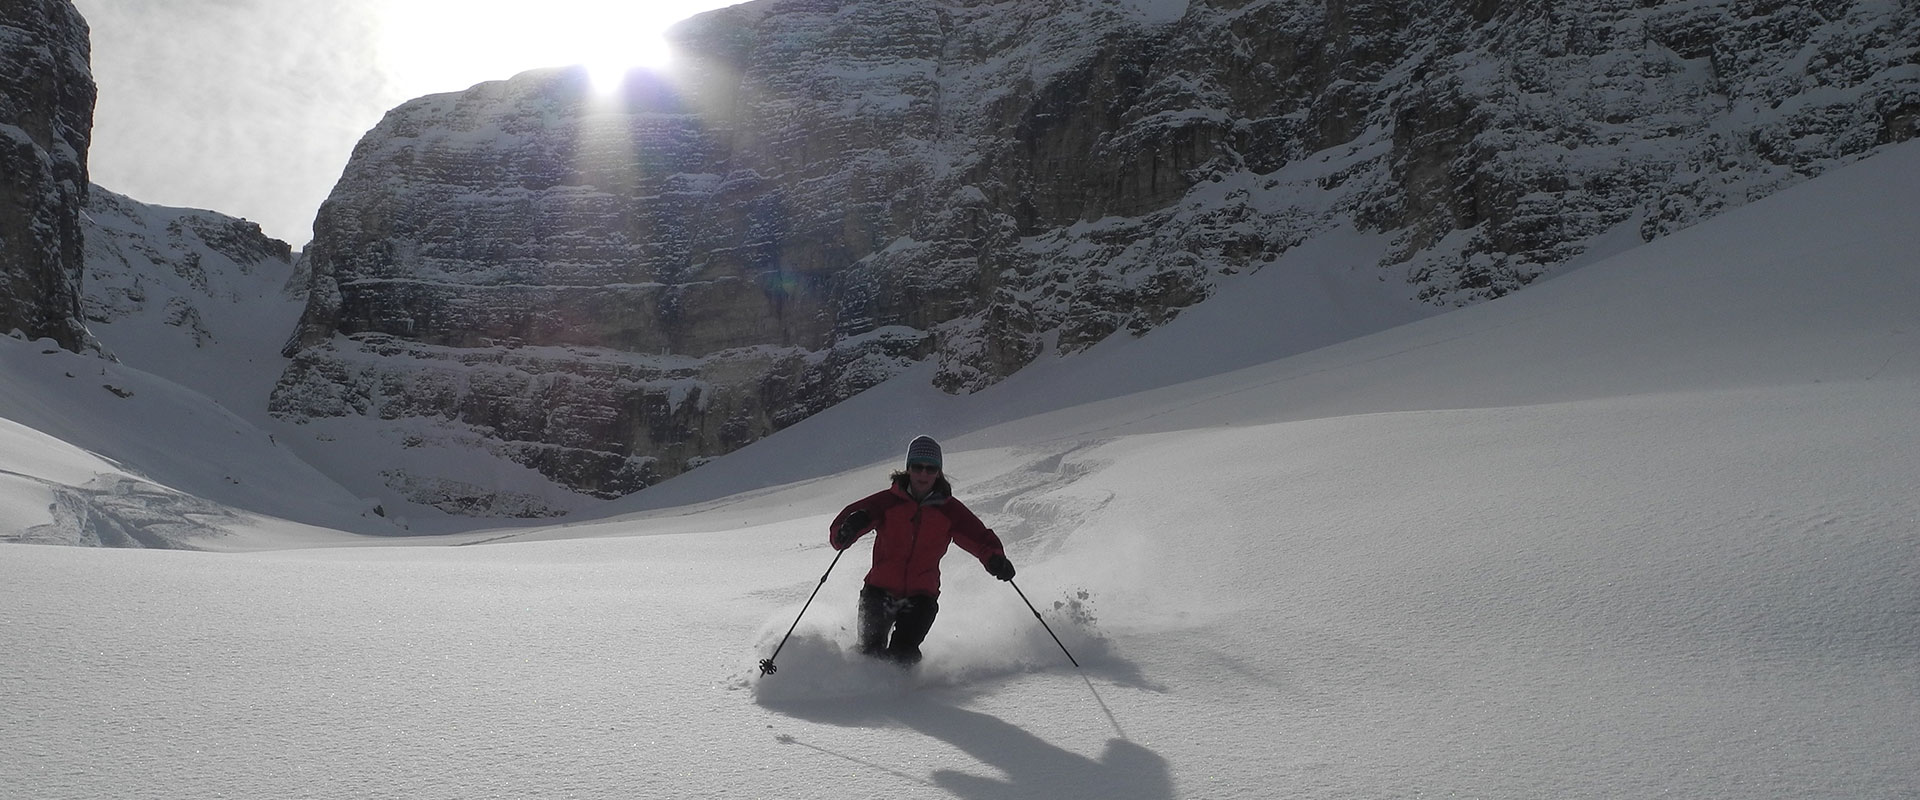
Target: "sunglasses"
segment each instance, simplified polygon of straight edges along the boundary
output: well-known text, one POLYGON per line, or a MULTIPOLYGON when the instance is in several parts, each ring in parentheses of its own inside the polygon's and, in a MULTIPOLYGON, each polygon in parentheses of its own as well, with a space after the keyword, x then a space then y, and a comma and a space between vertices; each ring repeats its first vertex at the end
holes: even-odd
POLYGON ((939 473, 941 468, 936 465, 919 463, 909 464, 907 468, 911 472, 939 473))

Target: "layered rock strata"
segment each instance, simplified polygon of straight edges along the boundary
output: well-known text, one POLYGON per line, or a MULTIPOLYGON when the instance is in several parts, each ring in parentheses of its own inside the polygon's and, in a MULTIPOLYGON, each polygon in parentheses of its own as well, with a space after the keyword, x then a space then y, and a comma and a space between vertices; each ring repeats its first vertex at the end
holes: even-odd
POLYGON ((315 225, 309 297, 272 410, 293 421, 346 416, 424 420, 575 490, 604 498, 631 492, 752 441, 929 359, 944 390, 977 391, 1049 352, 1070 353, 1119 332, 1143 333, 1207 297, 1225 276, 1260 269, 1303 241, 1344 228, 1379 234, 1390 244, 1355 280, 1406 280, 1408 299, 1450 306, 1500 296, 1618 240, 1645 241, 1914 135, 1920 112, 1920 27, 1911 3, 1603 2, 1540 5, 1479 2, 764 0, 697 17, 676 32, 687 60, 674 74, 636 74, 618 95, 596 95, 580 71, 544 71, 404 104, 366 135, 315 225))
POLYGON ((96 347, 86 329, 80 310, 80 285, 84 263, 82 215, 89 185, 86 158, 90 142, 96 89, 91 74, 89 28, 69 0, 0 0, 0 334, 16 332, 29 338, 51 338, 64 348, 78 350, 96 347))

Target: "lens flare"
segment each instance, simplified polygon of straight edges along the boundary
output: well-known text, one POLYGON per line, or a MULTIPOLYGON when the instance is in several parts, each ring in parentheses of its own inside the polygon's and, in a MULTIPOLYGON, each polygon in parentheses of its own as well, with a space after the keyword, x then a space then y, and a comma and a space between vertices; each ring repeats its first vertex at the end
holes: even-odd
POLYGON ((505 79, 528 69, 585 65, 597 89, 611 94, 634 69, 665 70, 671 66, 672 53, 663 32, 674 23, 696 13, 730 5, 730 0, 544 0, 535 14, 520 0, 392 0, 380 4, 378 43, 383 70, 395 87, 410 97, 464 89, 482 81, 505 79))

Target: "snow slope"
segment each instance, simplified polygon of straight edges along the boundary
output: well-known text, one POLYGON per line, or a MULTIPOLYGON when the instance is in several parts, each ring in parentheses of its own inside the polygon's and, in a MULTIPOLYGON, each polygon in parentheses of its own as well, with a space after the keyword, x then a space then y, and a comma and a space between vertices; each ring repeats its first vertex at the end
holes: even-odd
MULTIPOLYGON (((1260 798, 1277 797, 1912 797, 1920 793, 1920 500, 1920 232, 1920 143, 1909 143, 1712 221, 1501 299, 1263 364, 1261 336, 1280 354, 1300 349, 1260 314, 1189 314, 1140 340, 1113 342, 966 398, 924 395, 912 374, 643 495, 626 517, 364 546, 221 554, 16 546, 0 549, 1 797, 326 797, 1260 798), (881 483, 909 434, 943 435, 957 491, 1007 539, 1022 589, 1085 669, 1075 670, 1016 594, 954 554, 925 665, 904 677, 844 653, 864 544, 837 561, 823 541, 827 514, 881 483), (818 587, 770 678, 754 674, 818 587)), ((6 427, 9 520, 36 486, 71 486, 102 467, 17 423, 6 427)), ((12 373, 31 344, 0 340, 12 373)), ((14 421, 29 393, 9 390, 3 416, 14 421)), ((1250 275, 1247 297, 1289 279, 1250 275)))
POLYGON ((0 433, 9 443, 0 453, 0 504, 8 509, 0 541, 76 544, 127 544, 127 529, 147 534, 143 546, 225 550, 284 546, 291 535, 297 544, 347 540, 338 530, 393 534, 397 529, 371 513, 372 503, 362 502, 278 443, 272 434, 201 393, 129 365, 60 350, 50 341, 0 340, 0 433))
POLYGON ((12 441, 0 458, 0 500, 9 510, 0 541, 250 549, 343 538, 315 525, 371 533, 398 533, 396 525, 371 513, 375 502, 359 500, 282 441, 287 429, 266 414, 266 399, 285 362, 277 352, 303 305, 281 291, 292 268, 283 243, 267 240, 248 224, 214 212, 150 205, 92 186, 86 219, 88 268, 83 303, 90 330, 113 358, 76 355, 44 342, 0 340, 0 424, 12 441), (65 464, 55 475, 41 472, 38 464, 65 464), (258 536, 261 525, 282 533, 258 536))

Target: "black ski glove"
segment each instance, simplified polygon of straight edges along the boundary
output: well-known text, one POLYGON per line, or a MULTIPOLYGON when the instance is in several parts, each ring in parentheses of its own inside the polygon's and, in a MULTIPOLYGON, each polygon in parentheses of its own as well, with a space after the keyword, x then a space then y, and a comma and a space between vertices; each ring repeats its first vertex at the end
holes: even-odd
POLYGON ((1010 581, 1015 575, 1015 568, 1005 556, 996 554, 988 559, 985 565, 986 570, 994 577, 1003 581, 1010 581))
POLYGON ((834 535, 832 543, 836 550, 844 550, 851 546, 865 530, 871 518, 869 513, 864 509, 859 509, 848 515, 834 535))

